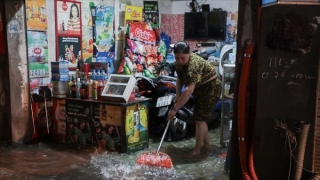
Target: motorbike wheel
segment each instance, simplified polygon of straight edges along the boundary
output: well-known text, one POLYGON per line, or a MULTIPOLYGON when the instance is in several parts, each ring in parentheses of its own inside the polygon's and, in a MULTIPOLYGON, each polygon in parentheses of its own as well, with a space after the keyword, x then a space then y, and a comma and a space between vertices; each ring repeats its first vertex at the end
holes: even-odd
POLYGON ((187 133, 188 127, 187 128, 187 123, 177 118, 175 118, 170 124, 169 128, 171 137, 174 141, 178 141, 184 139, 187 133))

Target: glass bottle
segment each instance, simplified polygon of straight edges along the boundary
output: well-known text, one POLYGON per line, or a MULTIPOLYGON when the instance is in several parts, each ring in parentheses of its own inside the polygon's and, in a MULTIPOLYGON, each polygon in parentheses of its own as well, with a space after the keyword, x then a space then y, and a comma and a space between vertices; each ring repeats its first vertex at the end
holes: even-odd
POLYGON ((75 78, 73 78, 73 83, 71 87, 71 92, 72 90, 71 96, 72 98, 76 98, 77 96, 77 90, 76 83, 77 85, 75 78))
POLYGON ((89 95, 89 99, 93 98, 92 97, 92 93, 93 95, 92 90, 92 86, 93 80, 89 79, 91 80, 88 79, 88 87, 89 95))
POLYGON ((77 78, 76 87, 76 97, 79 98, 80 96, 80 89, 81 85, 80 78, 77 78))
POLYGON ((88 99, 89 95, 88 94, 88 87, 85 80, 82 80, 80 90, 80 98, 83 99, 88 99))
POLYGON ((98 100, 102 101, 103 99, 101 95, 103 91, 104 87, 103 82, 102 80, 99 80, 98 87, 98 100))
POLYGON ((74 84, 73 79, 73 75, 72 77, 71 75, 70 80, 68 84, 68 92, 67 97, 72 97, 72 85, 74 84))

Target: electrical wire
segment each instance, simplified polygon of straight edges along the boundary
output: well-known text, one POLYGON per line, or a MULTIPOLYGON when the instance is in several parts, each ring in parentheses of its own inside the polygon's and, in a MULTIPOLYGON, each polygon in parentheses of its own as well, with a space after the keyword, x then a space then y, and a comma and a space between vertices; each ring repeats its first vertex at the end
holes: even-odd
MULTIPOLYGON (((293 153, 297 146, 297 141, 296 136, 293 130, 289 129, 285 121, 286 120, 281 119, 280 121, 276 119, 276 123, 274 127, 277 131, 278 130, 282 131, 280 135, 281 137, 285 137, 285 145, 286 149, 285 149, 290 155, 289 171, 288 174, 288 180, 290 179, 291 172, 292 166, 292 158, 290 157, 294 157, 293 153), (287 145, 289 149, 288 151, 287 149, 287 145)), ((301 130, 300 128, 296 128, 296 132, 300 132, 301 130)))

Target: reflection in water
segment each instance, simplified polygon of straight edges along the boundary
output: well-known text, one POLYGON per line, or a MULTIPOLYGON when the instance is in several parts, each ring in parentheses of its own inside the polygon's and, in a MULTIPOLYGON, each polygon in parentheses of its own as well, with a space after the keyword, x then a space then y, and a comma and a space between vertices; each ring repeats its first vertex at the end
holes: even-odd
POLYGON ((23 178, 24 179, 36 179, 36 177, 39 179, 46 177, 53 177, 65 176, 66 173, 71 172, 77 169, 85 168, 90 160, 90 158, 82 152, 65 151, 59 150, 54 150, 47 145, 40 143, 35 145, 15 145, 7 147, 2 147, 0 150, 0 179, 4 178, 17 179, 23 178))

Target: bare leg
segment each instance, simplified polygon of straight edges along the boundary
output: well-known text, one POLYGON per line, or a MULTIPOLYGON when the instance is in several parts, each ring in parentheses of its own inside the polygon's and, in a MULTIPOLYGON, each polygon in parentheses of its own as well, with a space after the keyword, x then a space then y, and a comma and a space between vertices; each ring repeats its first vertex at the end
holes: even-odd
POLYGON ((201 150, 201 148, 205 140, 205 139, 209 139, 209 138, 205 136, 208 136, 208 129, 207 125, 205 121, 196 121, 196 144, 194 149, 192 153, 194 155, 199 154, 201 150))
POLYGON ((206 133, 203 145, 203 149, 206 151, 210 151, 211 149, 211 147, 209 133, 208 128, 206 123, 206 133))

